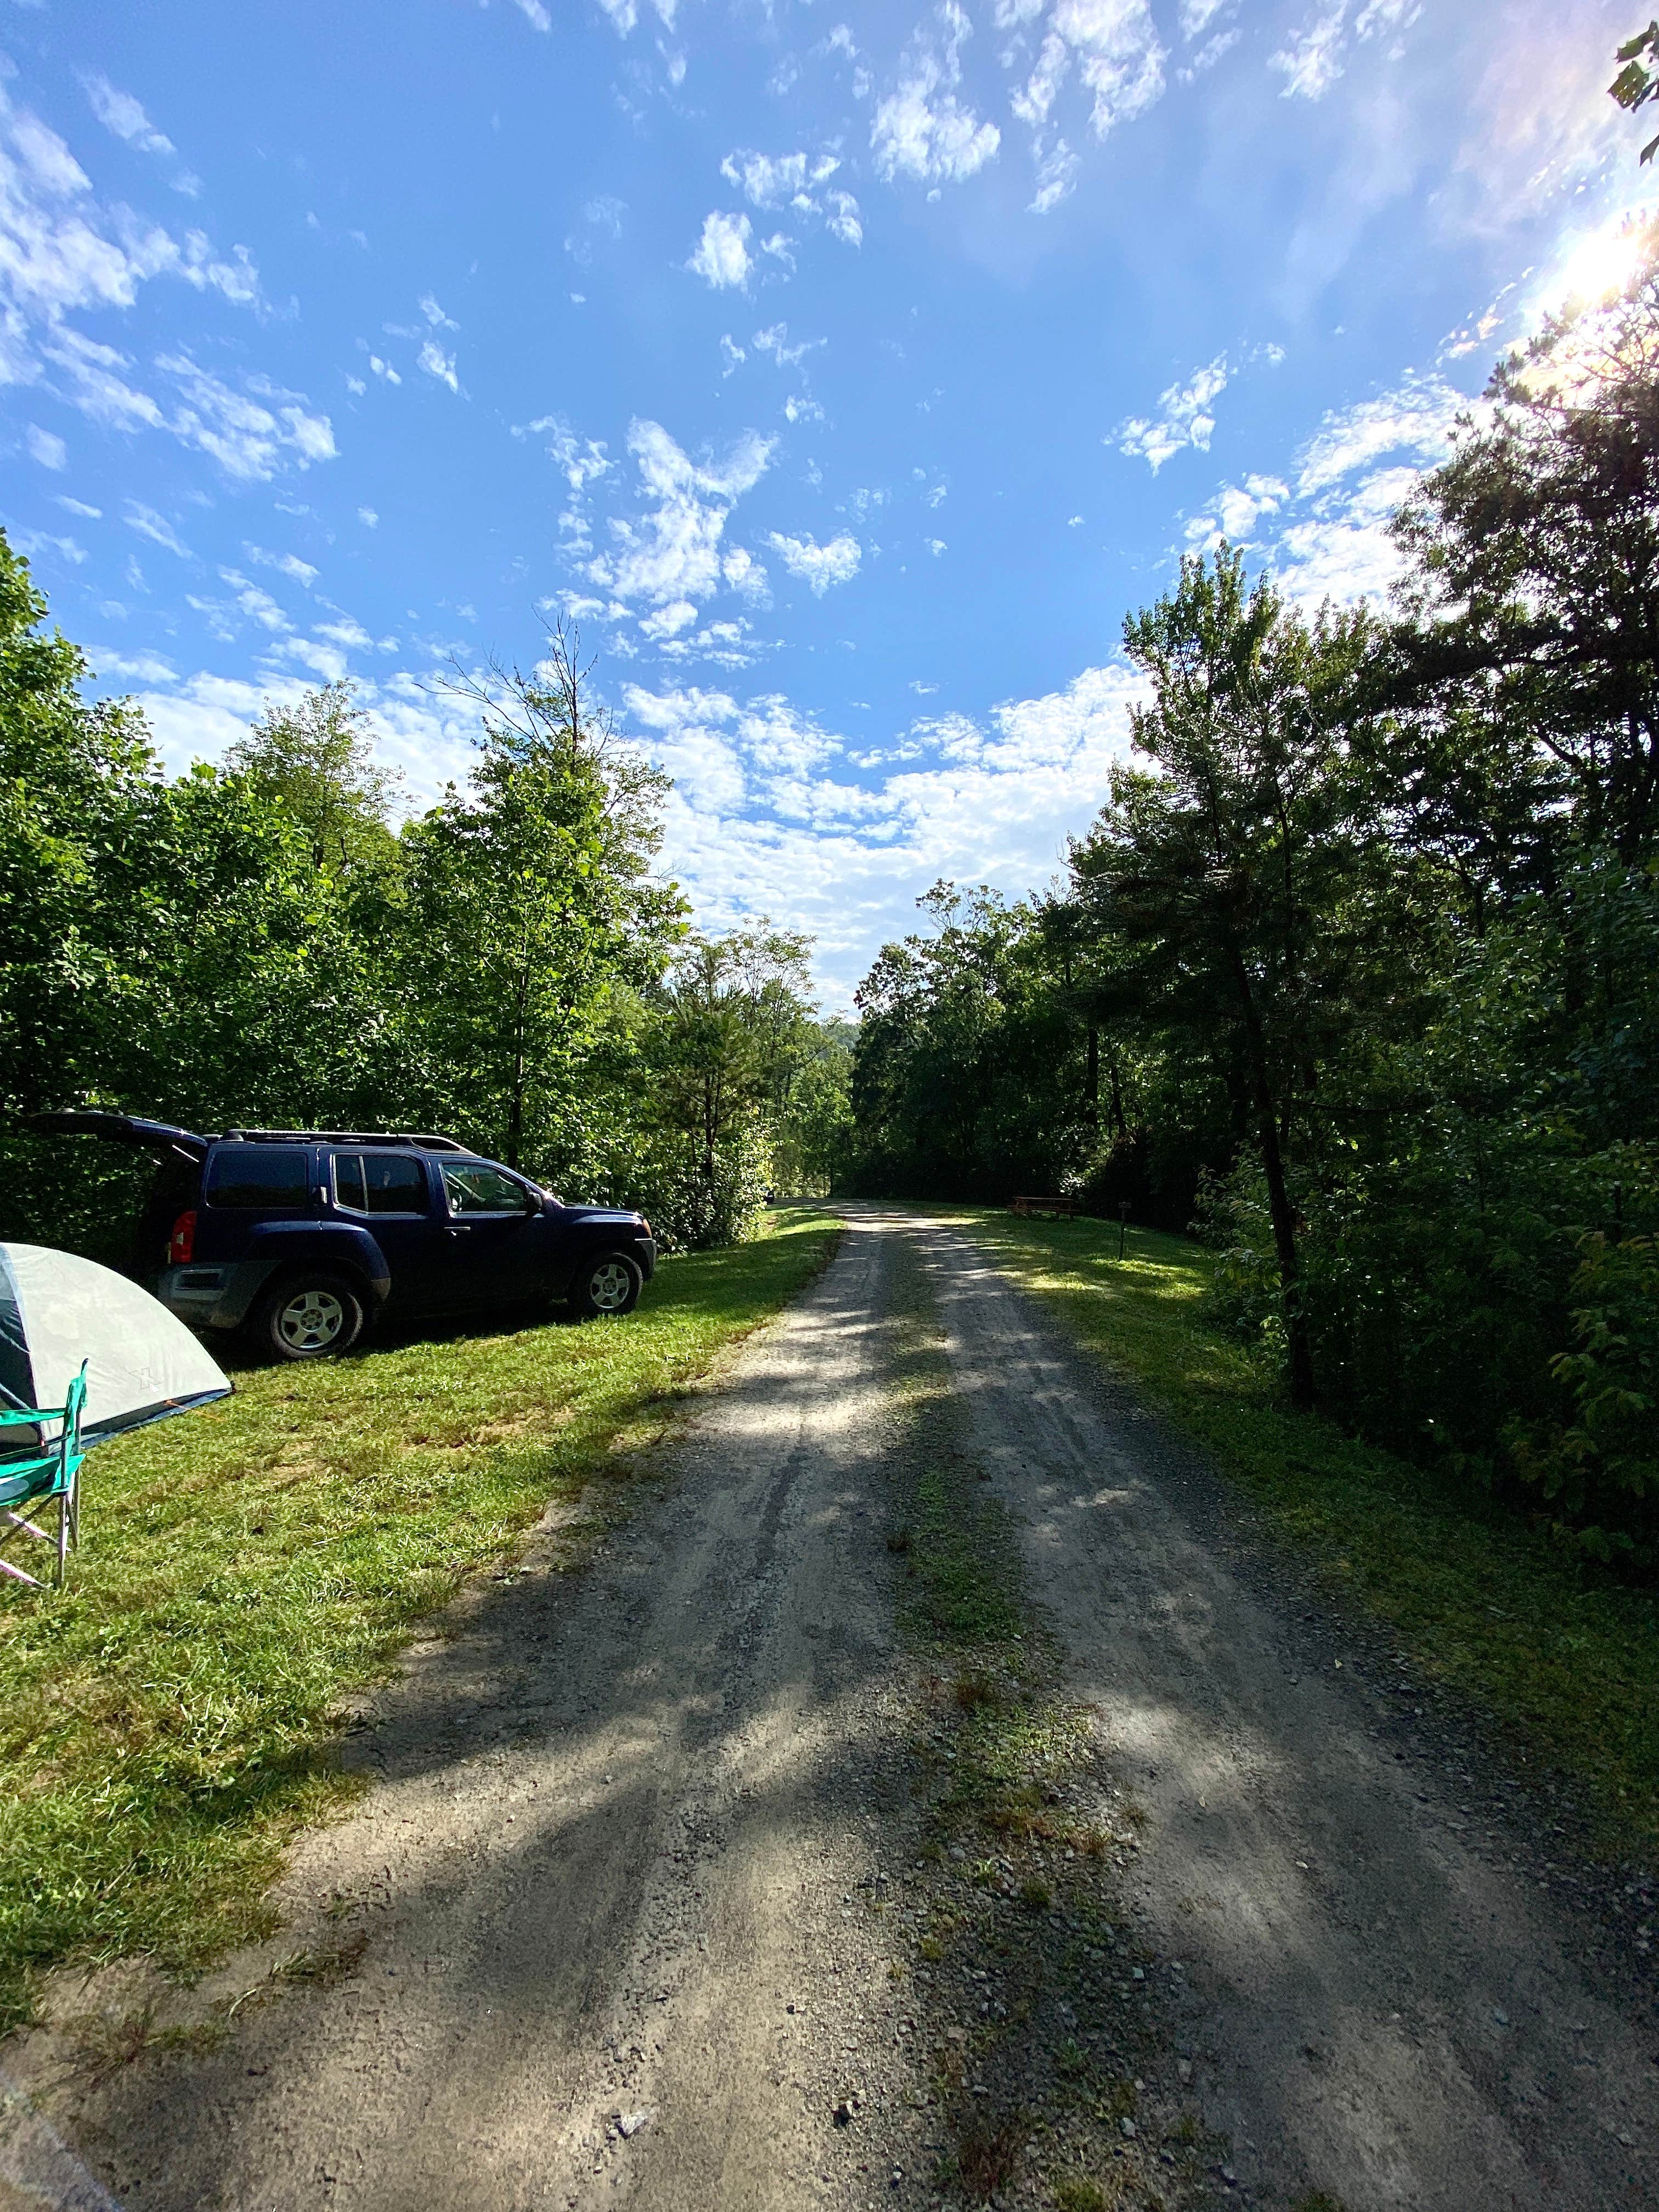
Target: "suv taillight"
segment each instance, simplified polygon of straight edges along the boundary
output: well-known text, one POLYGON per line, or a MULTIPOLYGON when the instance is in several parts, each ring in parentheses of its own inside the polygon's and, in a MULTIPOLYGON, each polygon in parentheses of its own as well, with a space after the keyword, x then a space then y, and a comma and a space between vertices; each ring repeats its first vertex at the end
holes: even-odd
POLYGON ((167 1254, 169 1265, 181 1265, 189 1263, 192 1258, 198 1213, 192 1209, 181 1213, 175 1220, 169 1238, 167 1254))

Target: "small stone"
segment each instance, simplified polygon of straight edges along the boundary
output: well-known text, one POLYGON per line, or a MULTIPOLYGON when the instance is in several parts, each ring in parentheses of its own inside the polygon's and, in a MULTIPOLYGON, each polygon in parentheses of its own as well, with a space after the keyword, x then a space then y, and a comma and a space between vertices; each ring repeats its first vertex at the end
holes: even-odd
POLYGON ((945 2031, 947 2039, 957 2043, 965 2043, 967 2037, 967 2030, 961 2027, 953 2025, 947 2027, 945 2031))
POLYGON ((1180 2080, 1184 2083, 1189 2083, 1193 2077, 1193 2068, 1190 2060, 1183 2058, 1177 2061, 1177 2070, 1180 2080))
POLYGON ((1234 2185, 1237 2180, 1236 2172, 1229 2166, 1224 2165, 1218 2170, 1222 2180, 1229 2186, 1234 2185))
POLYGON ((1138 2134, 1137 2124, 1127 2115, 1120 2118, 1119 2124, 1121 2134, 1127 2139, 1134 2139, 1138 2134))
POLYGON ((1144 1982, 1145 1977, 1144 1970, 1138 1966, 1132 1969, 1132 1978, 1137 1982, 1144 1982))
POLYGON ((952 1861, 961 1863, 966 1861, 967 1854, 965 1848, 958 1844, 950 1846, 949 1856, 952 1861))
POLYGON ((617 2132, 625 2139, 630 2139, 646 2126, 650 2116, 647 2111, 641 2110, 629 2113, 618 2115, 617 2124, 617 2132))
POLYGON ((1506 2027, 1510 2024, 1508 2013, 1500 2008, 1493 2008, 1492 2018, 1495 2023, 1501 2027, 1506 2027))
POLYGON ((840 2129, 849 2125, 854 2116, 852 2106, 849 2100, 844 2099, 836 2104, 832 2113, 833 2124, 840 2129))

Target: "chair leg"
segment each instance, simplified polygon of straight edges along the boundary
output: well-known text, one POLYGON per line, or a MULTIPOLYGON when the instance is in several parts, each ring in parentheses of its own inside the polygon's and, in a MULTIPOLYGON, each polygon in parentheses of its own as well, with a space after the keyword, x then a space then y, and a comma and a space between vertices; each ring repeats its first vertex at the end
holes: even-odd
POLYGON ((57 1559, 54 1588, 61 1591, 64 1583, 70 1530, 70 1498, 67 1488, 59 1497, 59 1512, 57 1533, 57 1559))
POLYGON ((50 1534, 26 1517, 9 1510, 0 1511, 0 1520, 13 1528, 40 1540, 49 1542, 53 1540, 50 1534))
POLYGON ((71 1478, 69 1488, 70 1540, 71 1549, 78 1551, 80 1512, 79 1472, 78 1468, 71 1478))
POLYGON ((3 1558, 0 1558, 0 1576, 9 1577, 33 1589, 41 1589, 46 1587, 39 1579, 28 1574, 3 1558))

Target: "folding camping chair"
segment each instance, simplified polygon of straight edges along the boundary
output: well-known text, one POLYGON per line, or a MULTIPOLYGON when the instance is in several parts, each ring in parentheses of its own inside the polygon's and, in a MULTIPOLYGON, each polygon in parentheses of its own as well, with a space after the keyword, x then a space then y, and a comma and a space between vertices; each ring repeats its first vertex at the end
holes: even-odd
MULTIPOLYGON (((78 1547, 80 1470, 85 1455, 80 1435, 87 1393, 87 1362, 70 1382, 65 1404, 61 1409, 0 1409, 0 1547, 23 1534, 57 1546, 54 1589, 63 1588, 69 1549, 78 1547), (57 1503, 58 1517, 55 1536, 15 1508, 26 1506, 38 1511, 57 1503), (18 1425, 34 1431, 19 1455, 3 1431, 18 1425), (44 1430, 52 1424, 59 1425, 56 1441, 47 1439, 44 1430)), ((46 1588, 45 1583, 0 1555, 0 1573, 36 1589, 46 1588)))

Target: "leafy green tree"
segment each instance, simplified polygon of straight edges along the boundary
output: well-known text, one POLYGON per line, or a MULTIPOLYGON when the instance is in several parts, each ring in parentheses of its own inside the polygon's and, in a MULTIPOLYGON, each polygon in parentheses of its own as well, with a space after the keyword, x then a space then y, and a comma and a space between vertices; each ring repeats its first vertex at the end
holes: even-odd
POLYGON ((678 1236, 690 1244, 720 1243, 743 1233, 772 1170, 772 1146, 784 1118, 799 1065, 810 1047, 811 1007, 807 962, 811 941, 795 933, 775 931, 763 922, 720 937, 690 936, 679 947, 660 985, 649 996, 643 1056, 657 1117, 681 1170, 672 1199, 678 1236))
POLYGON ((1638 860, 1659 830, 1659 660, 1656 660, 1654 607, 1659 601, 1659 270, 1650 244, 1641 272, 1615 300, 1571 307, 1494 372, 1488 421, 1463 424, 1452 453, 1403 507, 1395 528, 1413 565, 1386 673, 1389 705, 1418 719, 1413 811, 1468 853, 1480 879, 1505 893, 1528 883, 1548 889, 1561 866, 1564 836, 1638 860))
MULTIPOLYGON (((1625 110, 1634 114, 1659 94, 1659 70, 1649 63, 1659 64, 1659 21, 1655 21, 1617 49, 1616 58, 1621 65, 1608 89, 1609 95, 1625 110)), ((1638 158, 1643 165, 1650 161, 1659 146, 1659 135, 1643 146, 1638 158)))
POLYGON ((1127 652, 1150 680, 1151 698, 1133 713, 1133 744, 1153 766, 1114 773, 1111 800, 1089 836, 1073 848, 1073 879, 1103 934, 1119 945, 1142 1001, 1165 1029, 1184 1032, 1189 1053, 1207 1054, 1224 1037, 1243 1077, 1278 1263, 1291 1397, 1310 1404, 1315 1383, 1286 1149, 1301 1100, 1314 1091, 1342 1020, 1353 948, 1340 924, 1363 860, 1362 794, 1346 744, 1354 674, 1368 643, 1365 617, 1322 613, 1310 625, 1288 610, 1265 581, 1247 591, 1242 557, 1224 546, 1213 559, 1185 559, 1176 590, 1124 624, 1127 652))
POLYGON ((343 681, 308 692, 295 702, 267 706, 244 738, 234 742, 223 757, 226 772, 247 777, 261 796, 278 799, 312 839, 318 864, 343 873, 355 867, 385 871, 395 867, 398 848, 388 822, 402 780, 378 760, 367 712, 356 702, 352 684, 343 681))
POLYGON ((569 1150, 581 1109, 581 1080, 617 988, 652 981, 683 927, 684 901, 651 877, 666 780, 617 741, 604 714, 588 711, 585 671, 559 635, 547 660, 529 677, 495 669, 480 679, 459 674, 452 690, 477 705, 483 727, 466 790, 450 786, 440 805, 404 830, 407 881, 402 1035, 413 1062, 411 1083, 437 1126, 456 1125, 512 1165, 552 1164, 569 1150))

